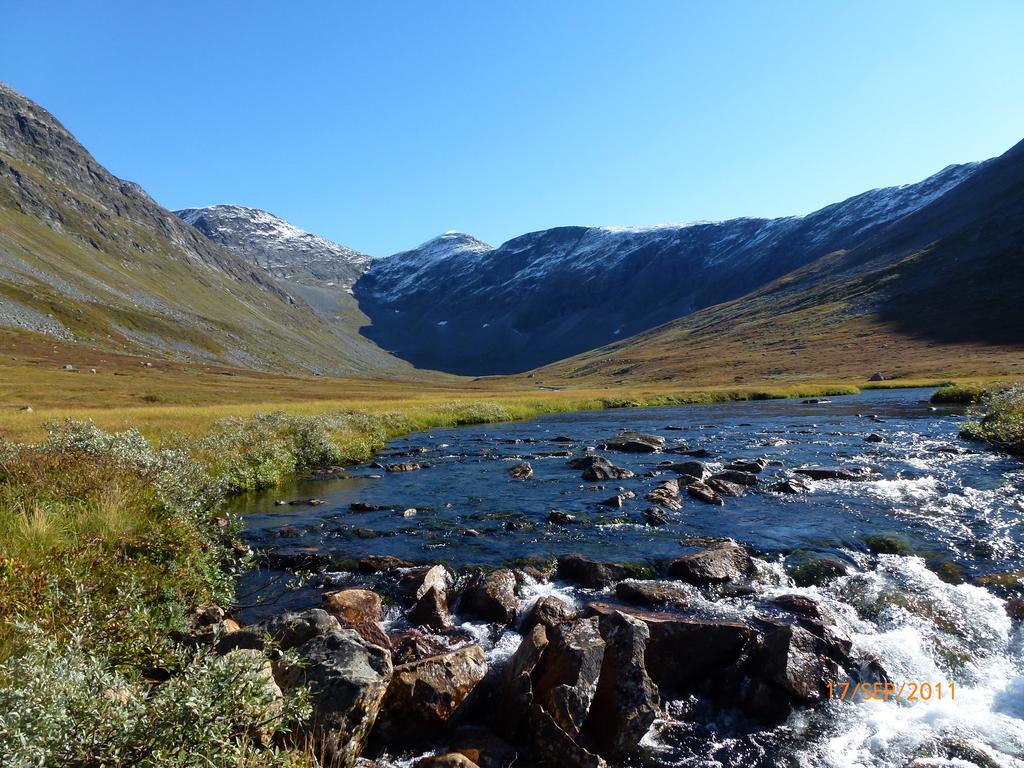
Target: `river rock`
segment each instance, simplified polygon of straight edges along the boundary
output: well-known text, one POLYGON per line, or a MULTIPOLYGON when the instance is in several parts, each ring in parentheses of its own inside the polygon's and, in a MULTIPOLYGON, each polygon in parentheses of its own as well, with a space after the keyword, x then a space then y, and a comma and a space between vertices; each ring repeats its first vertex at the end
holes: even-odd
POLYGON ((672 453, 672 454, 689 456, 695 458, 709 458, 712 456, 711 452, 706 449, 692 449, 685 446, 676 446, 674 447, 664 449, 664 453, 672 453))
POLYGON ((556 722, 554 717, 538 704, 534 704, 531 708, 529 721, 532 752, 539 759, 541 765, 565 768, 607 768, 607 763, 603 758, 582 746, 556 722))
POLYGON ((422 582, 415 592, 416 602, 409 613, 409 618, 413 623, 426 626, 440 630, 446 629, 452 626, 452 619, 449 611, 448 600, 448 592, 452 582, 451 576, 443 565, 437 565, 430 568, 425 574, 422 582))
POLYGON ((718 477, 713 477, 706 480, 706 485, 721 496, 736 497, 740 497, 745 495, 747 487, 718 477))
POLYGON ((548 643, 534 671, 534 703, 544 709, 562 730, 572 738, 578 736, 589 711, 597 686, 604 654, 605 644, 599 630, 597 617, 558 625, 548 632, 548 643))
POLYGON ((667 514, 662 510, 657 507, 648 507, 643 513, 646 524, 650 526, 661 526, 667 524, 668 520, 667 514))
POLYGON ((624 431, 615 437, 605 441, 600 447, 606 450, 613 450, 623 452, 646 453, 652 453, 664 447, 665 439, 660 436, 632 431, 624 431))
POLYGON ((608 498, 598 502, 598 505, 613 508, 622 508, 624 505, 626 500, 634 498, 635 494, 631 491, 627 491, 608 498))
POLYGON ((541 625, 549 629, 578 617, 576 613, 564 600, 554 596, 548 595, 538 597, 531 607, 523 621, 522 632, 527 634, 534 626, 541 625))
POLYGON ((510 739, 516 738, 533 703, 534 697, 532 675, 548 644, 547 629, 543 624, 537 623, 529 630, 524 630, 523 640, 502 671, 501 695, 497 697, 492 719, 493 724, 500 734, 510 739))
POLYGON ((357 563, 357 571, 364 573, 371 573, 394 570, 401 568, 412 568, 414 564, 390 555, 373 555, 360 558, 357 563))
POLYGON ((218 652, 223 653, 240 648, 263 649, 268 638, 281 650, 289 650, 302 645, 316 637, 341 629, 341 625, 336 618, 320 608, 316 608, 298 612, 289 612, 273 616, 221 637, 216 646, 218 652))
POLYGON ((451 752, 461 754, 481 768, 510 768, 520 760, 519 750, 497 735, 493 730, 479 726, 463 726, 458 728, 449 741, 451 752))
POLYGON ((759 676, 799 702, 812 703, 819 701, 826 695, 826 684, 839 679, 840 667, 830 655, 822 640, 800 626, 784 624, 775 626, 764 634, 752 665, 759 676))
POLYGON ((511 467, 507 470, 508 474, 514 479, 525 480, 530 479, 533 475, 533 467, 527 462, 522 462, 511 467))
POLYGON ((475 575, 463 591, 458 610, 487 621, 508 625, 514 623, 519 610, 519 601, 515 593, 516 581, 514 573, 508 569, 501 569, 475 575))
POLYGON ((724 501, 712 488, 702 481, 693 481, 687 485, 687 491, 688 495, 707 504, 718 505, 724 505, 724 501))
POLYGON ((671 576, 695 585, 723 583, 752 576, 755 572, 754 562, 743 547, 730 540, 717 544, 693 554, 677 559, 670 564, 669 571, 671 576))
POLYGON ((548 521, 553 524, 560 525, 569 525, 575 521, 575 517, 562 511, 554 510, 549 512, 548 521))
POLYGON ((660 483, 645 496, 645 500, 657 504, 659 504, 673 510, 678 510, 682 508, 680 500, 680 485, 678 480, 668 480, 660 483))
POLYGON ((627 577, 630 571, 624 566, 619 564, 599 561, 576 555, 567 555, 558 558, 557 563, 556 576, 567 581, 572 581, 589 588, 598 589, 606 587, 627 577))
POLYGON ((414 764, 414 768, 479 768, 478 764, 474 762, 463 754, 456 752, 427 756, 420 759, 414 764))
POLYGON ((367 641, 390 650, 390 642, 381 624, 383 609, 383 599, 377 593, 367 589, 346 589, 323 593, 321 607, 337 619, 342 628, 352 629, 367 641))
POLYGON ((778 493, 794 494, 805 493, 811 491, 811 486, 805 481, 798 477, 793 477, 782 480, 773 484, 768 490, 778 493))
POLYGON ((641 621, 621 612, 599 616, 599 629, 605 645, 599 680, 582 733, 584 742, 594 745, 594 751, 608 758, 622 757, 634 750, 657 716, 660 704, 660 696, 645 667, 645 655, 650 635, 647 626, 641 621))
POLYGON ((311 693, 313 753, 325 757, 328 765, 340 768, 351 768, 362 751, 377 717, 380 706, 393 674, 389 651, 368 643, 352 630, 337 630, 314 638, 300 647, 298 663, 285 658, 275 670, 277 680, 285 691, 306 685, 311 693))
POLYGON ((446 653, 395 667, 391 680, 383 699, 374 733, 374 741, 389 747, 429 743, 453 725, 459 709, 486 674, 487 666, 483 650, 479 645, 473 644, 446 653))
POLYGON ((685 608, 692 602, 692 596, 683 588, 674 584, 656 580, 630 580, 622 581, 615 585, 615 593, 617 597, 630 603, 643 606, 685 608))
POLYGON ((664 468, 685 476, 694 478, 698 480, 702 480, 707 476, 708 472, 706 465, 702 462, 698 461, 687 461, 686 462, 670 463, 666 464, 664 468))
POLYGON ((758 483, 758 479, 755 473, 748 472, 731 469, 727 469, 712 476, 715 479, 746 486, 753 486, 758 483))
POLYGON ((654 663, 647 663, 647 672, 662 691, 679 692, 722 683, 724 673, 737 669, 747 657, 747 653, 758 636, 756 630, 746 625, 726 621, 685 617, 678 614, 627 609, 597 602, 589 605, 587 610, 599 616, 622 611, 645 623, 650 633, 645 656, 654 663))
POLYGON ((423 467, 420 463, 412 462, 399 462, 386 465, 385 469, 388 472, 406 472, 419 470, 423 467))
POLYGON ((795 473, 808 477, 814 480, 821 480, 830 479, 850 481, 863 480, 867 478, 872 472, 869 468, 861 466, 852 466, 848 467, 804 467, 793 469, 795 473))
POLYGON ((392 660, 395 665, 408 663, 444 653, 448 648, 441 640, 414 627, 388 632, 388 638, 392 653, 392 660))
POLYGON ((754 474, 760 474, 767 466, 768 462, 764 459, 759 458, 754 460, 738 459, 733 461, 725 465, 725 470, 732 471, 736 471, 754 474))
POLYGON ((570 460, 567 465, 573 468, 584 470, 580 478, 589 482, 598 482, 617 479, 624 479, 633 477, 634 473, 630 470, 618 467, 603 456, 595 455, 589 455, 570 460))
POLYGON ((870 433, 865 439, 866 442, 873 443, 884 443, 884 438, 880 435, 876 433, 870 433))
POLYGON ((384 508, 375 504, 364 502, 353 502, 349 505, 350 511, 356 512, 370 512, 379 511, 384 508))

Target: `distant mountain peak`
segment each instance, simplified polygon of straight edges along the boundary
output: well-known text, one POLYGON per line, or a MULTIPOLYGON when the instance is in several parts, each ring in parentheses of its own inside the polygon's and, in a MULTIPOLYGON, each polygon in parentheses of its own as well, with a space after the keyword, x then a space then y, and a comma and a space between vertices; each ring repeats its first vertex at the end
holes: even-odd
POLYGON ((210 239, 224 246, 242 258, 263 268, 276 277, 299 282, 313 282, 347 290, 369 266, 371 259, 367 255, 302 229, 262 209, 232 204, 219 204, 204 207, 182 209, 175 212, 181 219, 199 230, 210 239))

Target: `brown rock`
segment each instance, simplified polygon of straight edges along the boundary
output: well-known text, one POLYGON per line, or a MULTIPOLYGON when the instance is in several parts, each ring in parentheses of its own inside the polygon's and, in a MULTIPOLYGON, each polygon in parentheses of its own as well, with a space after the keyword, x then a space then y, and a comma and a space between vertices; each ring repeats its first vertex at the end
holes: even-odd
POLYGON ((452 627, 452 619, 449 611, 448 600, 448 591, 452 582, 451 576, 443 565, 435 565, 426 571, 422 581, 415 591, 416 602, 408 614, 411 621, 417 624, 431 627, 440 630, 452 627))
POLYGON ((706 480, 706 485, 721 496, 736 497, 744 496, 746 492, 746 486, 725 480, 718 477, 713 477, 706 480))
POLYGON ((605 643, 600 634, 597 619, 593 618, 558 625, 548 632, 548 643, 534 672, 534 702, 542 707, 560 728, 572 738, 578 736, 587 715, 596 690, 603 658, 605 643))
POLYGON ((535 669, 548 644, 547 631, 543 625, 538 624, 525 633, 522 641, 503 669, 500 695, 497 700, 493 715, 493 726, 506 738, 515 739, 534 700, 532 676, 535 669))
POLYGON ((396 666, 382 703, 374 737, 390 747, 404 745, 427 743, 452 726, 460 707, 486 674, 487 667, 483 651, 479 645, 473 644, 444 654, 396 666))
POLYGON ((601 562, 577 555, 566 555, 558 558, 556 576, 562 579, 575 582, 587 587, 596 589, 603 588, 627 577, 630 573, 624 566, 614 563, 601 562))
POLYGON ((525 480, 530 479, 533 475, 533 467, 527 462, 522 462, 513 466, 507 470, 508 474, 514 479, 525 480))
POLYGON ((420 470, 422 468, 420 463, 411 462, 401 463, 396 463, 389 464, 385 467, 387 472, 404 472, 420 470))
POLYGON ((447 646, 436 637, 426 634, 416 628, 407 628, 388 633, 388 638, 392 652, 392 660, 395 665, 403 664, 442 654, 448 650, 447 646))
POLYGON ((537 598, 524 619, 521 630, 524 634, 530 632, 537 624, 549 629, 561 624, 576 619, 577 615, 566 602, 555 596, 542 596, 537 598))
POLYGON ((364 589, 344 589, 323 594, 321 607, 337 619, 341 627, 354 630, 368 642, 390 650, 390 642, 381 624, 383 608, 382 598, 375 591, 364 589))
POLYGON ((670 509, 676 510, 681 509, 680 494, 680 486, 678 480, 670 480, 661 482, 651 491, 644 497, 647 501, 664 506, 670 509))
POLYGON ((752 576, 755 572, 754 563, 744 548, 729 540, 671 562, 669 569, 670 576, 697 585, 721 583, 752 576))
POLYGON ((480 768, 476 763, 461 753, 454 752, 445 754, 428 756, 420 759, 414 764, 415 768, 480 768))
POLYGON ((694 481, 687 485, 687 492, 691 497, 708 504, 719 505, 723 505, 724 501, 712 488, 702 481, 694 481))
POLYGON ((573 737, 560 727, 553 717, 540 706, 535 704, 530 711, 530 733, 532 750, 539 759, 542 765, 564 768, 607 768, 607 761, 578 744, 573 737))
POLYGON ((582 733, 587 743, 595 745, 595 751, 609 758, 625 756, 635 749, 657 716, 660 704, 660 696, 645 667, 645 658, 650 632, 643 622, 622 612, 616 612, 599 617, 599 629, 606 644, 599 681, 582 733))
POLYGON ((510 625, 515 622, 519 609, 519 601, 515 593, 516 581, 514 573, 508 569, 499 569, 486 573, 479 574, 472 579, 463 593, 459 606, 459 610, 487 621, 510 625))
POLYGON ((660 581, 653 580, 647 581, 628 580, 617 583, 615 589, 616 595, 621 599, 637 605, 659 607, 686 608, 692 601, 692 597, 686 590, 676 585, 660 581))

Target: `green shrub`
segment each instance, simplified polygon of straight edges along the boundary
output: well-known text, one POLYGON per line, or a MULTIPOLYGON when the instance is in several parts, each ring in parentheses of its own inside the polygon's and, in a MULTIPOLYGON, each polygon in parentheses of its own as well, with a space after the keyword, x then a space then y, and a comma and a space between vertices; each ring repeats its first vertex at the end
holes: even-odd
POLYGON ((37 635, 27 653, 0 664, 0 751, 7 766, 92 765, 188 766, 195 765, 288 765, 296 757, 269 747, 274 735, 285 731, 309 713, 306 696, 282 697, 266 676, 266 660, 251 652, 233 653, 220 657, 204 653, 181 663, 182 672, 155 688, 111 670, 106 658, 74 641, 62 648, 50 639, 37 635))
POLYGON ((998 391, 989 393, 980 401, 978 413, 965 425, 961 435, 966 438, 987 442, 1000 449, 1019 455, 1024 455, 1024 384, 1019 383, 998 391))

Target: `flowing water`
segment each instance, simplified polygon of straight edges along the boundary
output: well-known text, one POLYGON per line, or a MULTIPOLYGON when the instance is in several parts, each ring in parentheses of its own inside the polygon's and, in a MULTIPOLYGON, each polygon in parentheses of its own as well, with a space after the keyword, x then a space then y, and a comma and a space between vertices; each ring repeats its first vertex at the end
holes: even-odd
MULTIPOLYGON (((683 554, 680 538, 725 535, 749 546, 760 561, 755 595, 724 597, 693 593, 708 615, 738 618, 755 613, 755 599, 801 592, 825 603, 854 645, 854 655, 878 658, 893 681, 943 683, 947 695, 927 701, 836 701, 794 714, 784 725, 768 729, 727 713, 707 713, 699 700, 672 701, 643 741, 643 765, 720 765, 881 766, 928 765, 1024 765, 1024 657, 1020 622, 1010 620, 1003 602, 1015 580, 996 576, 1024 570, 1024 468, 1018 461, 958 440, 961 412, 927 405, 928 390, 889 390, 813 403, 793 400, 559 414, 524 422, 437 430, 393 441, 371 464, 347 468, 344 478, 306 481, 239 500, 251 543, 281 552, 326 551, 343 560, 385 554, 420 563, 500 565, 574 552, 603 560, 655 565, 683 554), (625 429, 662 435, 669 446, 708 450, 710 467, 739 458, 765 457, 770 462, 756 490, 718 507, 687 498, 662 527, 645 525, 643 495, 673 473, 658 474, 660 461, 688 459, 674 454, 606 453, 613 462, 636 473, 628 479, 588 484, 565 461, 625 429), (806 494, 779 494, 764 489, 800 466, 864 466, 873 472, 863 481, 815 480, 806 494), (823 556, 847 562, 851 572, 820 587, 795 588, 786 572, 789 566, 823 556), (510 479, 507 468, 525 459, 535 470, 530 481, 510 479), (616 510, 598 504, 622 488, 637 495, 616 510), (552 509, 575 516, 572 525, 549 524, 552 509), (279 505, 280 501, 307 497, 324 500, 320 506, 279 505), (386 472, 392 462, 419 462, 419 471, 386 472), (381 506, 377 512, 350 511, 354 502, 381 506), (997 592, 972 584, 988 579, 997 592)), ((468 622, 463 625, 499 661, 516 649, 518 634, 468 622)), ((582 605, 596 593, 556 582, 527 587, 535 593, 554 592, 582 605)), ((360 578, 340 572, 328 579, 347 584, 360 578)))

